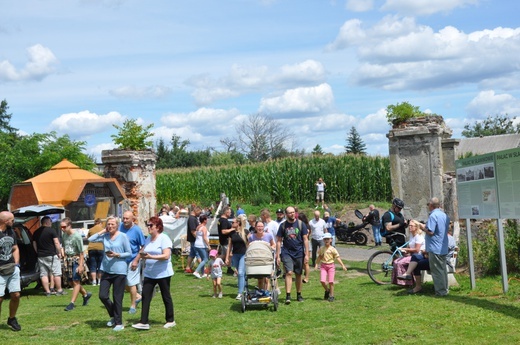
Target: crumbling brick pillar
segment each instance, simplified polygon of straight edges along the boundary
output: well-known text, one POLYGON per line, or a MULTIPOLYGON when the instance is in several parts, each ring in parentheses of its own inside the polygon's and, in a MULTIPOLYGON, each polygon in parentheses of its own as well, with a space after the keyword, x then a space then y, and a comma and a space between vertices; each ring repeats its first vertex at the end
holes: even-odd
POLYGON ((102 162, 104 165, 104 169, 103 173, 105 178, 116 178, 126 193, 127 199, 123 202, 122 211, 131 210, 135 216, 138 224, 146 235, 147 232, 146 223, 151 216, 156 215, 156 206, 155 171, 156 155, 152 150, 140 151, 120 150, 102 150, 102 162))

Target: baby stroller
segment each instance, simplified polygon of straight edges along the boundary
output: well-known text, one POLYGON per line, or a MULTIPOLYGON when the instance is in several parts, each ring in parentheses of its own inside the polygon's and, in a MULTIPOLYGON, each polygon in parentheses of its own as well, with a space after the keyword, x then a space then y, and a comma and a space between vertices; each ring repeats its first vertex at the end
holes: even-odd
POLYGON ((271 302, 273 305, 273 310, 277 312, 278 306, 278 293, 276 281, 277 280, 276 271, 276 263, 272 249, 268 243, 263 241, 255 241, 250 243, 245 255, 245 290, 242 295, 241 304, 241 309, 244 313, 248 305, 262 305, 267 308, 271 302), (248 279, 259 279, 262 278, 269 278, 271 287, 270 291, 257 288, 253 290, 249 290, 248 279))

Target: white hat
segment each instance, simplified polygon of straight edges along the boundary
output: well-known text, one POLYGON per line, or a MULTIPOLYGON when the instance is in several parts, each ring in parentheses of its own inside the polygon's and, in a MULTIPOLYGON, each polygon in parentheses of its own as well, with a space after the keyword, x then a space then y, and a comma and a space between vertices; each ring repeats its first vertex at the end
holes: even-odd
POLYGON ((323 239, 329 238, 327 239, 332 239, 332 235, 330 233, 326 233, 323 235, 323 239))

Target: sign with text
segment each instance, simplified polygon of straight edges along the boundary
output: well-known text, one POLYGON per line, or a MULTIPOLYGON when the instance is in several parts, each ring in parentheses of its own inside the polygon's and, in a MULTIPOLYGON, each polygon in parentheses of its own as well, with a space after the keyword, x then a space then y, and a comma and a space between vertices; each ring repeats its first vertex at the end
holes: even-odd
POLYGON ((498 152, 461 159, 456 161, 457 189, 459 212, 460 218, 473 219, 520 219, 520 148, 515 148, 498 152))
POLYGON ((497 187, 497 179, 495 165, 495 152, 489 154, 481 155, 459 160, 456 161, 457 190, 459 217, 467 219, 496 219, 500 218, 499 201, 499 193, 497 187))

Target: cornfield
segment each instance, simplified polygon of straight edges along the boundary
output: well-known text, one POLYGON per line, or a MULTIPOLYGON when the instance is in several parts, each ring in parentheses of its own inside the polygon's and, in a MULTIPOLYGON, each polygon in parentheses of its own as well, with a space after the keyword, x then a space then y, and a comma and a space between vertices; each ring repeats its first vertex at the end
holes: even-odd
POLYGON ((289 158, 261 163, 236 166, 179 169, 158 171, 156 177, 157 199, 159 203, 175 201, 187 203, 194 202, 199 203, 219 200, 220 193, 225 193, 233 201, 250 202, 259 195, 267 196, 270 202, 287 204, 292 203, 312 202, 316 196, 315 183, 320 176, 327 185, 326 196, 327 202, 389 201, 391 197, 390 166, 388 157, 374 157, 351 155, 334 156, 326 155, 297 158, 289 158))

